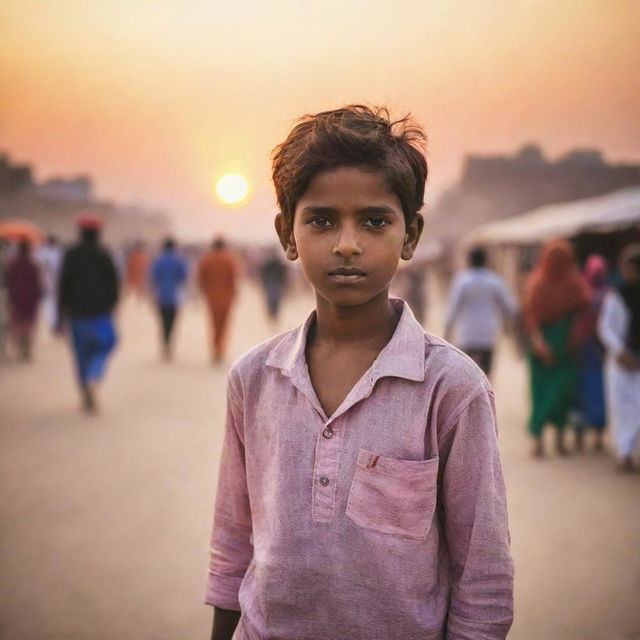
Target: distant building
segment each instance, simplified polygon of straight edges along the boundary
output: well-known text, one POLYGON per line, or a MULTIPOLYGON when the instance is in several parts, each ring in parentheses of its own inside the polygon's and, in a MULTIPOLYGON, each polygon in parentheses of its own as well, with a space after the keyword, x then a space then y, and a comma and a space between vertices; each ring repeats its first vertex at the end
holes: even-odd
POLYGON ((87 176, 79 176, 69 179, 65 179, 57 177, 49 180, 41 184, 37 187, 38 195, 43 198, 55 200, 63 200, 77 202, 87 202, 93 199, 93 184, 91 179, 87 176))
POLYGON ((22 165, 12 164, 8 155, 4 154, 0 154, 0 196, 12 196, 29 190, 33 188, 33 180, 31 167, 28 165, 22 165))
POLYGON ((127 206, 95 198, 93 181, 90 176, 82 174, 71 178, 54 177, 40 184, 34 184, 31 165, 14 165, 7 155, 0 155, 0 219, 20 218, 33 222, 41 227, 49 234, 54 234, 65 243, 73 241, 76 235, 75 220, 78 215, 88 209, 102 218, 105 223, 104 240, 113 247, 122 246, 134 238, 141 238, 155 246, 172 231, 170 221, 162 211, 151 210, 143 206, 127 206))
POLYGON ((429 218, 430 231, 435 236, 451 240, 458 238, 461 232, 488 221, 510 217, 547 204, 566 202, 601 195, 627 187, 640 185, 640 165, 622 164, 608 164, 599 150, 585 149, 571 151, 554 162, 547 160, 538 145, 530 144, 523 147, 513 156, 470 156, 466 159, 462 177, 458 184, 443 194, 429 218))

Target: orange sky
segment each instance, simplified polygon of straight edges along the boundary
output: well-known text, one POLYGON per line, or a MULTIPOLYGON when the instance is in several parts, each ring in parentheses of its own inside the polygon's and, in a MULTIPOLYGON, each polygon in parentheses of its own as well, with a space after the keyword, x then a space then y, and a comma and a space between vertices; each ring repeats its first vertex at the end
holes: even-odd
POLYGON ((237 0, 230 2, 183 0, 0 0, 0 148, 37 166, 39 179, 54 174, 92 173, 101 196, 162 206, 174 214, 179 232, 190 235, 220 230, 257 237, 269 234, 275 205, 269 178, 269 151, 282 139, 296 116, 352 102, 384 103, 400 114, 409 109, 422 122, 429 135, 431 186, 426 199, 457 179, 465 152, 510 152, 526 141, 538 141, 552 158, 575 146, 599 146, 610 160, 640 160, 640 3, 636 0, 326 0, 237 0), (212 182, 226 172, 244 173, 254 186, 251 200, 241 209, 228 210, 214 202, 212 182))

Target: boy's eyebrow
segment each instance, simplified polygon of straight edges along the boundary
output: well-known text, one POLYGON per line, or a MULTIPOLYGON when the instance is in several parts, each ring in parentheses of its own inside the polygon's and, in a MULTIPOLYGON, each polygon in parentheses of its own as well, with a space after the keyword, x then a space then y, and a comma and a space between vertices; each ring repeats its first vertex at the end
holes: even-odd
POLYGON ((396 210, 390 207, 383 205, 371 205, 373 206, 368 206, 358 209, 358 213, 371 214, 371 215, 380 214, 397 214, 396 210))
MULTIPOLYGON (((372 205, 370 206, 366 206, 358 209, 357 212, 361 214, 377 215, 384 214, 397 214, 396 210, 390 207, 383 205, 372 205)), ((310 205, 303 208, 301 213, 314 214, 335 214, 338 210, 333 206, 310 205)))

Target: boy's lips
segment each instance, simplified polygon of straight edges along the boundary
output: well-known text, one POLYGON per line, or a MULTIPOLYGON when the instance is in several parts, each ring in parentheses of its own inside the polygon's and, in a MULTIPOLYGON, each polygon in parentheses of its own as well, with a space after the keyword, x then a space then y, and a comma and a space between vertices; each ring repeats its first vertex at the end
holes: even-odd
POLYGON ((338 267, 333 269, 328 273, 329 277, 335 281, 344 283, 357 281, 365 277, 366 273, 360 269, 353 267, 338 267))

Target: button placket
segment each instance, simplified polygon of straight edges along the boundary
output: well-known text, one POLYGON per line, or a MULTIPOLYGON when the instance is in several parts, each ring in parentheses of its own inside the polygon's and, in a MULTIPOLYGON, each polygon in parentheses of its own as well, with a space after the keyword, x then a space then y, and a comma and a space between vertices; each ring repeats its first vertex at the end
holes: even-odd
POLYGON ((341 430, 335 428, 334 418, 325 422, 324 429, 318 434, 316 446, 316 455, 313 484, 313 503, 312 508, 314 521, 327 522, 332 521, 335 516, 335 508, 337 484, 337 476, 341 453, 341 430))

